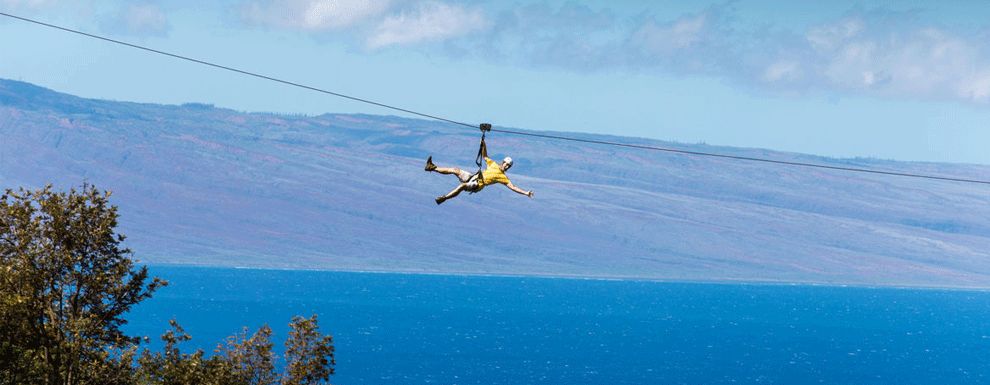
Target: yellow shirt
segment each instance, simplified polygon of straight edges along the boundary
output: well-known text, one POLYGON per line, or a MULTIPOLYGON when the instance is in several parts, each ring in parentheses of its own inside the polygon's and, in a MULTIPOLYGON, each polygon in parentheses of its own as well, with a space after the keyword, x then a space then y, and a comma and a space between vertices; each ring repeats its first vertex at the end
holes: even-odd
POLYGON ((481 178, 479 180, 479 186, 484 186, 496 183, 506 184, 510 183, 510 181, 501 169, 499 164, 487 157, 485 158, 486 168, 482 172, 481 178))

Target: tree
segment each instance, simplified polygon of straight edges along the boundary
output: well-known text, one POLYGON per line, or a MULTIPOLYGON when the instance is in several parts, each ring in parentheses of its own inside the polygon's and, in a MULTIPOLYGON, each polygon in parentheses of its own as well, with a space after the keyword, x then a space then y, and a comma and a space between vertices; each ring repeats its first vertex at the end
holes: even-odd
POLYGON ((39 190, 7 190, 0 198, 0 317, 0 356, 5 364, 0 369, 0 382, 55 384, 106 383, 126 377, 137 339, 124 334, 120 327, 126 323, 122 315, 167 283, 157 278, 149 279, 147 267, 135 268, 130 249, 120 246, 125 237, 115 232, 118 216, 117 208, 108 204, 109 192, 100 193, 94 186, 84 185, 80 190, 72 189, 67 193, 52 191, 51 185, 39 190))
POLYGON ((215 357, 220 357, 219 364, 226 379, 223 383, 249 385, 276 385, 279 381, 279 377, 275 370, 275 356, 271 339, 272 331, 269 326, 264 325, 248 339, 246 327, 240 334, 228 337, 226 344, 218 346, 215 357))
POLYGON ((318 329, 317 315, 314 315, 310 318, 294 317, 290 325, 290 335, 285 344, 287 366, 285 375, 282 381, 282 385, 305 385, 329 383, 329 376, 334 374, 335 359, 333 341, 332 336, 321 334, 318 329))
POLYGON ((149 278, 147 267, 136 267, 129 249, 122 247, 124 236, 115 232, 118 217, 117 208, 109 204, 109 194, 86 184, 79 190, 53 192, 51 185, 39 190, 7 190, 0 198, 0 385, 28 384, 65 385, 85 384, 116 385, 274 385, 279 383, 295 385, 327 383, 334 370, 333 337, 319 333, 316 316, 294 318, 286 345, 286 371, 276 371, 270 328, 266 325, 247 338, 247 329, 231 337, 208 359, 202 350, 183 354, 178 345, 192 339, 175 320, 170 321, 170 329, 161 336, 166 345, 160 353, 145 349, 138 355, 139 338, 125 335, 120 328, 127 322, 122 315, 168 283, 158 278, 149 278))
POLYGON ((185 333, 184 329, 174 319, 169 321, 171 329, 164 333, 161 338, 165 345, 162 352, 152 352, 145 349, 138 361, 137 382, 141 384, 182 385, 217 384, 216 378, 219 371, 214 364, 209 366, 202 350, 198 350, 190 354, 180 352, 179 344, 190 340, 191 336, 185 333))

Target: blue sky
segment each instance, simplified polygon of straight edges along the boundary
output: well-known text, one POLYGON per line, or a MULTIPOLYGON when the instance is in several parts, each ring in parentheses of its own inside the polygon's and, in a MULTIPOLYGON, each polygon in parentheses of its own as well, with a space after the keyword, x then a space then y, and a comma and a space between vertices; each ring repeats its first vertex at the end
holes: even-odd
MULTIPOLYGON (((864 1, 799 2, 769 1, 697 2, 679 1, 496 1, 228 0, 202 4, 198 1, 0 0, 0 10, 370 99, 459 120, 533 129, 602 133, 724 145, 767 148, 842 157, 859 156, 912 160, 990 163, 990 2, 864 1)), ((161 103, 204 102, 246 111, 392 113, 380 109, 152 55, 11 20, 0 20, 0 77, 18 79, 86 97, 161 103)))

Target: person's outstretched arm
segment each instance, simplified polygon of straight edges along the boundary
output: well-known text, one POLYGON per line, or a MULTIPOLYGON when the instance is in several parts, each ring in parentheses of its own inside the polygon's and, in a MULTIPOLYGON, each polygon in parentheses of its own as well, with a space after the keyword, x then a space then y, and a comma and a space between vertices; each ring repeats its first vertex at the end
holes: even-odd
POLYGON ((482 139, 481 142, 481 153, 483 158, 486 159, 488 158, 487 147, 484 139, 482 139))
POLYGON ((533 191, 528 191, 521 189, 510 182, 510 183, 506 184, 507 187, 511 190, 522 195, 525 195, 531 198, 533 197, 533 191))

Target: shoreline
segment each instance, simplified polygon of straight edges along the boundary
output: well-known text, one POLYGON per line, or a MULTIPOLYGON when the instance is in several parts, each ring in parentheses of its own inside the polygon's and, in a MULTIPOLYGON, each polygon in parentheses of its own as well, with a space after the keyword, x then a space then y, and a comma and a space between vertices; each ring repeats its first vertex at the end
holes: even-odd
POLYGON ((554 274, 498 273, 483 273, 467 271, 424 271, 402 270, 357 269, 302 268, 298 267, 270 267, 169 263, 141 263, 150 268, 158 267, 175 268, 211 268, 218 269, 317 272, 395 275, 443 276, 456 277, 556 279, 599 281, 642 282, 681 284, 759 286, 793 286, 875 289, 913 290, 980 292, 990 292, 990 287, 976 286, 953 286, 876 284, 800 281, 730 279, 732 278, 705 280, 631 276, 606 276, 554 274))

